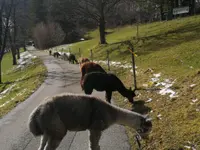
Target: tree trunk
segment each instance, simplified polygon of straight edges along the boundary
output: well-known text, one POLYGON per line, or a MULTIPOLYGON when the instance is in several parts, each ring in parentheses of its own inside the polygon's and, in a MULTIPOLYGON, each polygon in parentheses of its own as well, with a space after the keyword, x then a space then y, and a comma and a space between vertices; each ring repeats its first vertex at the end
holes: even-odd
POLYGON ((195 14, 195 0, 191 0, 190 7, 191 5, 191 8, 190 11, 191 9, 190 14, 193 15, 195 14))
POLYGON ((160 7, 160 20, 163 21, 164 19, 163 6, 163 4, 161 0, 160 7))
POLYGON ((20 59, 20 50, 17 46, 16 51, 17 49, 17 59, 20 59))
POLYGON ((105 36, 105 22, 104 18, 101 18, 99 24, 100 40, 100 44, 107 44, 105 36))
POLYGON ((2 20, 2 10, 0 10, 0 52, 2 49, 1 50, 2 45, 2 25, 3 27, 2 20))
POLYGON ((16 54, 16 48, 15 50, 14 46, 11 46, 12 55, 13 59, 13 65, 17 65, 16 54))
POLYGON ((23 48, 25 53, 25 51, 27 51, 26 47, 26 43, 24 38, 23 48))
POLYGON ((0 84, 2 84, 2 66, 1 68, 2 64, 2 58, 0 56, 0 84))
POLYGON ((99 25, 100 39, 100 44, 107 44, 105 34, 105 23, 104 10, 105 4, 103 1, 100 6, 100 14, 99 25))
MULTIPOLYGON (((4 18, 6 19, 5 26, 4 34, 3 36, 1 31, 0 35, 1 33, 0 37, 1 36, 0 38, 3 38, 1 39, 0 52, 0 83, 2 83, 2 69, 1 67, 2 63, 1 63, 2 61, 6 46, 7 41, 7 37, 9 26, 9 21, 12 9, 13 3, 14 0, 11 0, 11 5, 8 13, 6 17, 4 18)), ((0 21, 1 19, 0 23, 1 23, 0 27, 2 30, 2 19, 1 21, 2 17, 2 12, 4 5, 5 0, 4 2, 3 0, 3 4, 0 11, 1 11, 1 12, 0 16, 1 14, 0 18, 1 17, 0 21)))
POLYGON ((16 54, 16 47, 14 43, 13 42, 12 37, 10 31, 8 34, 9 40, 11 47, 12 56, 13 60, 12 58, 13 62, 13 65, 17 65, 16 54))

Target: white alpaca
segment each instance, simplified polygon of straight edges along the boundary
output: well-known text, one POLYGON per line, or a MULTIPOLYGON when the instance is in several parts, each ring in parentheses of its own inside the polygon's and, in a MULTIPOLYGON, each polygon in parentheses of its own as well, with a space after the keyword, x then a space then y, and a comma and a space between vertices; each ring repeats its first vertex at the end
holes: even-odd
POLYGON ((30 130, 34 136, 38 136, 42 135, 40 146, 38 150, 55 150, 59 145, 61 141, 68 131, 82 131, 88 129, 90 133, 89 137, 90 141, 90 148, 93 150, 100 150, 99 142, 101 135, 102 131, 103 131, 112 125, 115 124, 127 125, 137 130, 140 134, 143 137, 147 136, 150 131, 151 131, 152 125, 151 121, 144 116, 140 114, 114 106, 98 98, 86 95, 70 94, 62 94, 47 99, 36 108, 31 114, 29 118, 28 125, 30 130))

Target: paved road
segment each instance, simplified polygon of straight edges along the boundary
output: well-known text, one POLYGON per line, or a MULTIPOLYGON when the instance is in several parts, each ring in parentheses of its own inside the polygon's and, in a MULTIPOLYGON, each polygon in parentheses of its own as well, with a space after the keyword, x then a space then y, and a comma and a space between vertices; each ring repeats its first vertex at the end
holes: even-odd
MULTIPOLYGON (((8 114, 0 120, 0 150, 36 150, 39 145, 40 137, 34 138, 27 128, 27 119, 32 110, 46 97, 59 93, 63 92, 78 93, 82 93, 81 89, 79 84, 80 76, 79 66, 70 64, 64 61, 55 59, 51 56, 44 52, 35 51, 34 54, 41 57, 48 69, 48 77, 38 90, 32 95, 24 102, 19 105, 13 110, 8 114)), ((103 133, 100 141, 100 145, 102 150, 129 150, 130 148, 124 127, 118 125, 114 125, 103 133)), ((58 150, 88 150, 88 130, 83 132, 69 132, 63 140, 58 150)), ((104 98, 104 93, 100 92, 94 92, 93 94, 100 97, 104 98)))

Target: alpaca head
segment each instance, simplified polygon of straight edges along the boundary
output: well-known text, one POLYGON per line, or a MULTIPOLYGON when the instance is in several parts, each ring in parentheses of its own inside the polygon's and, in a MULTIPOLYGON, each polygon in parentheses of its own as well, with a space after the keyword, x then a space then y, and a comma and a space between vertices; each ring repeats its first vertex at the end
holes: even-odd
POLYGON ((87 58, 81 58, 80 63, 80 65, 87 62, 89 62, 91 61, 87 58))
POLYGON ((140 127, 141 128, 137 129, 137 133, 143 138, 145 138, 143 139, 147 138, 152 129, 152 119, 147 116, 141 118, 140 127))
POLYGON ((134 97, 136 96, 135 91, 136 90, 132 90, 131 87, 130 88, 127 92, 127 97, 130 103, 133 103, 134 101, 134 97))

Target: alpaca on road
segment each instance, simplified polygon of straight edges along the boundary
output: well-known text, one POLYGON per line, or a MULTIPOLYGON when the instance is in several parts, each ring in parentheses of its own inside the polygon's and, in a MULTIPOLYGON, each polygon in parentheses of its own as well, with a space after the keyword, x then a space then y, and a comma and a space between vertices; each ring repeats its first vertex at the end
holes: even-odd
POLYGON ((92 62, 86 62, 82 64, 81 67, 81 78, 80 83, 83 90, 83 79, 85 75, 86 74, 92 72, 101 72, 106 73, 106 72, 99 64, 92 62))
POLYGON ((64 93, 53 97, 48 98, 37 107, 32 112, 29 117, 28 123, 28 127, 30 131, 34 136, 38 136, 42 135, 40 146, 38 150, 55 150, 59 145, 63 138, 67 133, 67 131, 80 131, 89 130, 90 134, 89 138, 90 140, 90 148, 93 150, 100 150, 99 142, 102 132, 113 124, 117 124, 126 125, 133 128, 140 134, 142 138, 146 138, 151 130, 152 128, 152 124, 148 117, 135 112, 134 112, 114 106, 98 98, 86 95, 64 93))
POLYGON ((80 66, 84 63, 89 62, 91 61, 87 58, 81 58, 80 62, 80 66))
POLYGON ((78 64, 78 62, 75 55, 71 53, 70 53, 68 57, 69 63, 71 63, 76 64, 74 63, 78 64))

